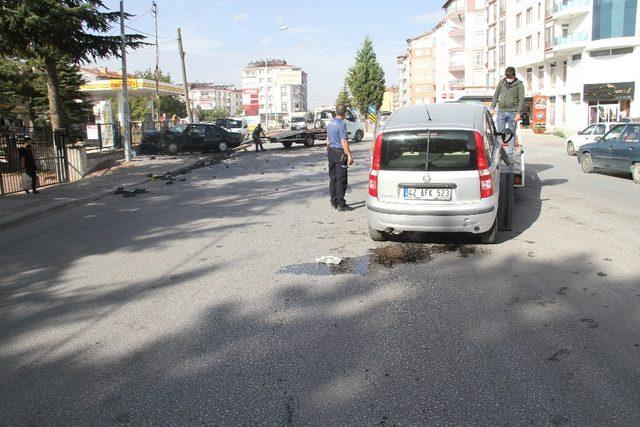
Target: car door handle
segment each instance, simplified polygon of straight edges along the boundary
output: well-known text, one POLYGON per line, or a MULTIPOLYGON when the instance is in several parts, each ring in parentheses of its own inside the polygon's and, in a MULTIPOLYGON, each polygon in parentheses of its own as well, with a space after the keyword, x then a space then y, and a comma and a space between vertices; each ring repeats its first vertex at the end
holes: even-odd
POLYGON ((612 146, 609 146, 609 149, 612 150, 612 146))
POLYGON ((632 151, 633 149, 633 147, 629 147, 629 150, 632 151))

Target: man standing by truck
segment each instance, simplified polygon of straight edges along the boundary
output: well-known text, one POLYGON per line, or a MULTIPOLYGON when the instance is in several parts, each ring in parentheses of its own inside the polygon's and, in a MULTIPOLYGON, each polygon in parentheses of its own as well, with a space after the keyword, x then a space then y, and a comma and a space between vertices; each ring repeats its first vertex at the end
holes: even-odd
MULTIPOLYGON (((515 134, 517 124, 520 120, 523 112, 525 97, 525 91, 523 82, 516 77, 516 72, 514 67, 507 67, 505 71, 505 78, 500 81, 495 91, 492 102, 492 110, 498 105, 497 128, 498 132, 503 132, 507 128, 511 130, 515 134)), ((515 149, 515 137, 509 141, 509 146, 508 153, 513 156, 515 149)))
POLYGON ((346 115, 347 107, 343 104, 339 104, 336 108, 336 117, 326 126, 328 143, 328 161, 329 167, 331 206, 340 211, 352 211, 353 209, 346 202, 344 197, 348 186, 348 166, 353 164, 353 158, 348 141, 348 137, 346 125, 344 121, 346 115))
POLYGON ((261 138, 262 136, 266 137, 266 136, 260 123, 258 123, 258 124, 255 128, 252 134, 253 142, 254 140, 255 148, 256 152, 262 151, 266 151, 263 145, 261 138))

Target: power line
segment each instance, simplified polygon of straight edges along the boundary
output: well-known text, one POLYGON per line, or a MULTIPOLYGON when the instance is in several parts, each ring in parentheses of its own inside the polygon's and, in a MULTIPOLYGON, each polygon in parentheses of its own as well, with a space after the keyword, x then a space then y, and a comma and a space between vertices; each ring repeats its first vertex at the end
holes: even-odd
MULTIPOLYGON (((151 33, 150 33, 131 27, 127 25, 125 25, 126 28, 132 31, 145 35, 149 37, 154 37, 155 39, 156 35, 151 33)), ((168 40, 176 40, 176 38, 174 38, 163 36, 158 35, 157 37, 168 40)))

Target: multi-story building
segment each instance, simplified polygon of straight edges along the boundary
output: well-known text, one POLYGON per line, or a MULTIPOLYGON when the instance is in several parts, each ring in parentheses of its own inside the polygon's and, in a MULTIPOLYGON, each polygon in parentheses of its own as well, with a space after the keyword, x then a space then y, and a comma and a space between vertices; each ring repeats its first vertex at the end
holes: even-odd
POLYGON ((230 85, 223 85, 211 83, 190 83, 190 100, 193 108, 196 109, 198 107, 203 110, 211 110, 215 108, 223 108, 231 115, 237 115, 242 114, 243 110, 242 103, 242 91, 230 85))
POLYGON ((435 103, 436 93, 436 73, 435 52, 436 50, 434 32, 430 31, 414 37, 407 40, 407 61, 409 82, 407 86, 409 93, 408 99, 411 105, 418 105, 431 103, 435 103))
POLYGON ((402 54, 397 57, 398 86, 399 92, 399 106, 403 107, 411 104, 410 86, 409 63, 408 54, 402 54))
POLYGON ((267 120, 274 125, 285 119, 292 113, 307 111, 307 74, 300 67, 289 64, 284 60, 269 59, 250 63, 241 70, 242 76, 242 89, 244 110, 247 116, 260 116, 262 122, 266 124, 267 120))
POLYGON ((386 87, 384 93, 382 105, 380 109, 382 111, 386 111, 393 112, 400 108, 400 92, 398 86, 392 86, 390 87, 386 87))
MULTIPOLYGON (((509 44, 506 53, 508 65, 515 66, 520 77, 524 81, 528 96, 542 95, 547 97, 547 127, 578 129, 595 122, 617 120, 627 117, 640 117, 640 103, 634 99, 638 76, 637 67, 640 62, 640 30, 638 26, 640 18, 636 0, 519 0, 508 4, 505 15, 509 44)), ((495 76, 500 77, 499 71, 495 76)))
MULTIPOLYGON (((431 30, 407 40, 407 56, 410 70, 406 87, 410 87, 409 103, 414 104, 452 101, 467 98, 472 99, 485 98, 491 94, 491 88, 488 88, 486 62, 486 19, 485 0, 448 0, 443 3, 444 18, 431 30)), ((403 86, 401 69, 399 66, 399 76, 401 91, 403 86)))

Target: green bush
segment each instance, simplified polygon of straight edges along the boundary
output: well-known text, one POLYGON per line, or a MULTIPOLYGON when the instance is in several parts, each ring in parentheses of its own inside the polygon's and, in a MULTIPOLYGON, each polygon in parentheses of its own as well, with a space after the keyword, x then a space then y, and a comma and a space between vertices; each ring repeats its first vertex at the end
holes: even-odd
POLYGON ((552 134, 555 136, 561 138, 566 138, 566 135, 564 131, 562 130, 557 130, 552 134))

